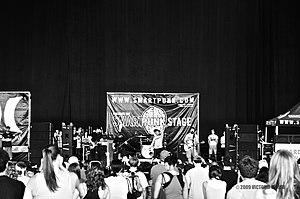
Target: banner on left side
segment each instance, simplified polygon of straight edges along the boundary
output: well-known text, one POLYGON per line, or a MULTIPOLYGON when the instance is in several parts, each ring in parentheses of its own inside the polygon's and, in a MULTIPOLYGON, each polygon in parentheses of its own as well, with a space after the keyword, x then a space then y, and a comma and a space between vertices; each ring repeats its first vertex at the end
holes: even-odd
POLYGON ((12 142, 13 160, 27 160, 29 151, 28 147, 30 131, 31 103, 31 99, 30 92, 22 91, 18 92, 14 91, 8 91, 6 92, 0 92, 0 119, 1 117, 0 126, 0 132, 1 136, 6 130, 6 127, 10 127, 11 132, 17 135, 13 138, 12 142))

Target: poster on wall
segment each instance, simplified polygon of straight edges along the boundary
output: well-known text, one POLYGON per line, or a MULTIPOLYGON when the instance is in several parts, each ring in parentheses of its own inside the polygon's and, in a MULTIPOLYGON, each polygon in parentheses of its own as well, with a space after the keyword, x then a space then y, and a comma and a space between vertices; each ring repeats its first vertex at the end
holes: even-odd
POLYGON ((14 92, 0 92, 0 105, 1 109, 0 114, 1 121, 0 122, 0 134, 1 138, 5 132, 9 129, 9 131, 15 136, 12 140, 12 144, 13 160, 28 160, 28 140, 30 129, 30 92, 18 92, 12 91, 14 92))
POLYGON ((107 106, 106 131, 111 138, 114 139, 121 137, 126 141, 120 144, 130 145, 131 149, 138 151, 140 145, 143 145, 145 141, 151 142, 155 129, 159 130, 163 133, 166 146, 168 150, 176 150, 179 144, 181 144, 186 134, 193 128, 198 132, 199 124, 199 93, 146 93, 132 92, 128 93, 124 92, 107 92, 107 106), (128 140, 132 140, 131 144, 128 140))

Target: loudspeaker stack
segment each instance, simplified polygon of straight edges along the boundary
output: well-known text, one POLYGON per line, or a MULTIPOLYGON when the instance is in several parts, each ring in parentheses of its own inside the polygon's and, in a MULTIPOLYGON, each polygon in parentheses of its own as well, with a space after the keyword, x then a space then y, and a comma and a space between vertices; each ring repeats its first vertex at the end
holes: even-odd
POLYGON ((54 129, 53 125, 49 122, 41 122, 37 123, 31 123, 30 137, 29 148, 29 154, 30 160, 32 164, 40 164, 40 162, 42 155, 42 149, 49 144, 52 144, 54 129))

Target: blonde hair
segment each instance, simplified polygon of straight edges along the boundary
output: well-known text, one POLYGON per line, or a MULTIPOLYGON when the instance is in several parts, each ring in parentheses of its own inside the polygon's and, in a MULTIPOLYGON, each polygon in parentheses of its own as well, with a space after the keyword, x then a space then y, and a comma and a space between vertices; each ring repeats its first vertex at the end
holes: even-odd
POLYGON ((286 199, 290 199, 294 198, 295 192, 295 185, 299 184, 300 180, 299 174, 299 170, 296 159, 295 158, 292 153, 287 150, 278 150, 273 156, 271 159, 269 173, 269 185, 277 191, 277 199, 286 198, 286 199))

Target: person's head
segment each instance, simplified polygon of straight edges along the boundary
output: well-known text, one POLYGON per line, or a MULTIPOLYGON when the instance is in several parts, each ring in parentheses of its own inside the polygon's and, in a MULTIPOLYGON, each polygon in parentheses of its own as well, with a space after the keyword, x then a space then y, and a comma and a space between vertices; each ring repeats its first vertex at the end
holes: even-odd
POLYGON ((232 159, 230 155, 225 155, 223 159, 223 162, 224 166, 232 166, 232 159))
POLYGON ((25 176, 26 172, 27 166, 23 161, 19 161, 15 166, 16 171, 19 176, 25 176))
POLYGON ((73 172, 77 175, 80 180, 81 178, 81 169, 79 164, 77 163, 71 163, 68 168, 68 171, 73 172))
POLYGON ((10 130, 10 126, 6 126, 5 128, 6 128, 5 134, 6 132, 8 134, 10 130))
POLYGON ((106 186, 106 184, 104 179, 105 177, 102 171, 96 168, 91 168, 86 171, 86 179, 87 177, 86 183, 88 190, 92 191, 97 193, 99 188, 102 188, 100 189, 104 190, 106 186))
POLYGON ((47 145, 42 151, 43 158, 42 159, 42 172, 43 170, 45 180, 48 187, 51 192, 54 192, 59 188, 56 181, 56 177, 54 169, 55 167, 57 168, 61 167, 63 162, 63 158, 60 155, 60 151, 57 146, 53 145, 47 145))
POLYGON ((128 162, 130 167, 138 167, 139 163, 139 159, 138 158, 134 156, 135 157, 131 157, 128 162))
POLYGON ((165 164, 166 169, 169 170, 173 168, 177 165, 177 158, 173 156, 170 156, 166 157, 164 162, 165 164))
POLYGON ((278 150, 272 157, 270 162, 269 173, 269 183, 273 188, 277 189, 277 198, 294 198, 295 188, 294 190, 294 185, 298 183, 299 183, 300 179, 299 174, 299 170, 296 159, 295 158, 292 153, 287 150, 278 150))
POLYGON ((156 135, 160 135, 161 134, 159 129, 154 129, 154 134, 156 135))
POLYGON ((267 183, 268 181, 268 174, 269 170, 268 167, 261 167, 258 174, 256 178, 256 180, 258 180, 262 182, 267 183))
POLYGON ((77 163, 79 164, 79 161, 77 157, 75 156, 71 156, 70 158, 69 156, 68 163, 68 164, 77 163))
POLYGON ((211 179, 213 178, 220 179, 220 178, 222 174, 221 168, 220 167, 216 165, 212 165, 211 167, 210 165, 209 172, 209 178, 211 179))
POLYGON ((10 158, 9 157, 8 153, 2 149, 0 149, 0 172, 4 172, 6 170, 7 166, 7 164, 10 158))
POLYGON ((267 167, 268 168, 269 167, 268 164, 267 160, 263 159, 259 161, 259 169, 264 168, 262 167, 267 167))
POLYGON ((104 166, 103 165, 100 161, 94 160, 89 163, 89 168, 94 168, 94 167, 100 170, 104 170, 104 166))
POLYGON ((163 163, 165 159, 165 158, 169 156, 170 156, 170 152, 166 150, 162 150, 160 153, 160 159, 163 163))
POLYGON ((121 172, 123 168, 123 164, 121 160, 114 159, 113 161, 112 159, 111 165, 111 169, 113 174, 116 175, 121 172))
POLYGON ((243 178, 255 178, 257 176, 258 168, 258 162, 254 159, 249 156, 244 156, 239 162, 239 163, 238 167, 241 174, 243 178))
POLYGON ((194 134, 195 133, 195 129, 193 127, 190 129, 190 133, 194 134))
POLYGON ((193 161, 195 166, 199 166, 197 165, 204 167, 206 167, 206 163, 204 159, 200 156, 196 156, 198 157, 195 157, 193 161))

